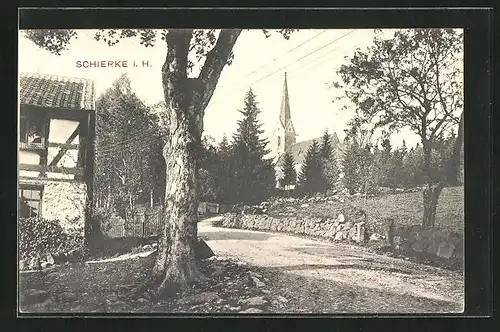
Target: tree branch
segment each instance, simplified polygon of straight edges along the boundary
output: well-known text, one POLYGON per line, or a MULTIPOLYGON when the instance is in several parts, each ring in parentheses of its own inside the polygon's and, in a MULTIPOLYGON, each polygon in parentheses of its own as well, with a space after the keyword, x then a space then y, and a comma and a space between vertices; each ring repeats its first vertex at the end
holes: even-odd
POLYGON ((241 29, 229 29, 227 30, 222 30, 220 33, 216 44, 207 54, 205 62, 195 83, 196 84, 197 92, 193 101, 199 108, 202 113, 207 106, 212 96, 219 78, 224 67, 227 63, 233 48, 241 32, 241 29))

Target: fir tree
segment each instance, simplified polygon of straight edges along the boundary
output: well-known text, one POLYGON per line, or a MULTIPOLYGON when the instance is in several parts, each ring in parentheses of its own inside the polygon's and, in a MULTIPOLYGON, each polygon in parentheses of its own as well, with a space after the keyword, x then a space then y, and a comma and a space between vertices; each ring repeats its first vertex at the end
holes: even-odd
POLYGON ((283 158, 283 164, 282 169, 283 177, 281 180, 281 185, 285 187, 287 190, 287 186, 294 185, 295 185, 297 180, 297 176, 296 171, 294 165, 295 164, 294 159, 292 155, 288 153, 286 153, 283 158))
POLYGON ((321 174, 321 151, 318 142, 314 140, 312 144, 308 148, 304 161, 301 167, 300 173, 298 179, 300 190, 305 193, 312 193, 321 190, 322 175, 321 174))
POLYGON ((327 130, 325 130, 324 134, 322 139, 320 152, 321 156, 322 159, 327 160, 331 159, 333 152, 333 148, 331 140, 331 137, 327 130))
POLYGON ((231 161, 231 147, 228 140, 227 136, 224 134, 220 142, 217 150, 218 160, 218 164, 216 176, 216 182, 219 189, 219 195, 216 200, 221 203, 229 203, 231 200, 232 190, 233 184, 232 180, 231 161))
POLYGON ((339 177, 339 172, 332 142, 332 138, 326 129, 325 131, 322 140, 320 152, 320 156, 321 170, 322 181, 318 183, 319 187, 318 189, 325 192, 330 189, 334 188, 339 177))
POLYGON ((232 169, 234 197, 238 202, 242 202, 250 204, 254 204, 267 198, 274 186, 275 182, 275 178, 274 169, 270 160, 264 159, 269 151, 267 148, 268 141, 260 136, 265 132, 261 129, 262 125, 259 123, 257 118, 260 112, 255 95, 251 88, 246 95, 244 102, 244 107, 242 111, 243 118, 238 123, 238 128, 236 133, 233 137, 232 152, 232 169))

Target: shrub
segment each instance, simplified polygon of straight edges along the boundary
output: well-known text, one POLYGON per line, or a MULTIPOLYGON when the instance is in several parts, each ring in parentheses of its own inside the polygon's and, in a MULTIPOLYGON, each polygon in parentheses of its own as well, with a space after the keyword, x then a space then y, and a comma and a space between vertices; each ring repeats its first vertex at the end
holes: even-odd
POLYGON ((64 252, 81 247, 83 244, 83 237, 81 234, 67 233, 63 230, 59 223, 35 218, 19 218, 19 248, 20 258, 24 260, 30 260, 38 255, 41 256, 49 254, 54 254, 64 252))
POLYGON ((93 231, 99 232, 100 233, 105 234, 110 230, 111 226, 110 221, 112 213, 110 209, 100 208, 94 208, 92 212, 92 216, 91 220, 93 227, 93 231))

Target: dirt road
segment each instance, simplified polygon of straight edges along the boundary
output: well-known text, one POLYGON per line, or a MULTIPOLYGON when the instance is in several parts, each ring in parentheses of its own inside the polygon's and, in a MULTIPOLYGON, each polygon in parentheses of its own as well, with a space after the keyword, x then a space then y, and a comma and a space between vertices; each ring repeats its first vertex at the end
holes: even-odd
POLYGON ((213 218, 199 223, 199 235, 204 238, 216 254, 231 257, 247 263, 262 272, 266 279, 266 287, 270 287, 273 293, 288 299, 287 309, 291 312, 338 313, 413 313, 462 312, 464 300, 463 290, 464 284, 463 275, 454 272, 376 254, 355 246, 326 243, 283 234, 212 227, 213 218))

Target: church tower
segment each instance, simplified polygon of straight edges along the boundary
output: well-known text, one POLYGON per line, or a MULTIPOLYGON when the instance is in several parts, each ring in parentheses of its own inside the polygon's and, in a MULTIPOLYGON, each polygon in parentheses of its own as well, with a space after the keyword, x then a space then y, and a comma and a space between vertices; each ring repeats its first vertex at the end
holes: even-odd
POLYGON ((279 116, 276 127, 273 134, 273 149, 274 155, 276 160, 289 149, 289 147, 296 143, 296 134, 291 118, 290 106, 288 90, 287 83, 287 76, 285 71, 285 76, 284 81, 280 111, 279 116))

